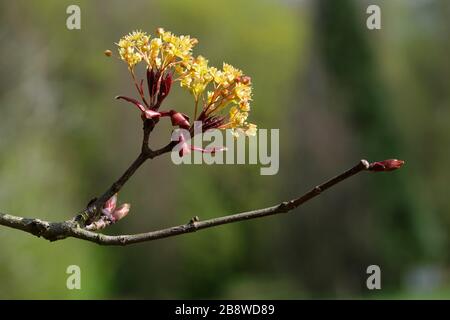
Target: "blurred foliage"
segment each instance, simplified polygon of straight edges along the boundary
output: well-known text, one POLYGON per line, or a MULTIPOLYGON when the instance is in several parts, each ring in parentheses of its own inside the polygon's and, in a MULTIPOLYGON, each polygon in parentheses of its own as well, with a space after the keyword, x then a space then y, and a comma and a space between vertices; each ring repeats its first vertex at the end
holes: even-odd
MULTIPOLYGON (((206 56, 213 65, 229 62, 253 77, 254 99, 251 121, 263 128, 280 128, 280 172, 274 176, 260 176, 258 165, 219 166, 174 166, 167 155, 147 163, 122 191, 118 200, 132 202, 132 213, 107 233, 141 232, 186 222, 195 215, 205 219, 269 205, 294 196, 364 157, 374 160, 396 157, 407 160, 406 168, 392 174, 362 175, 343 184, 292 214, 216 228, 178 237, 122 248, 100 247, 73 239, 52 243, 6 228, 0 228, 0 298, 275 298, 348 297, 387 298, 448 297, 450 206, 447 194, 450 131, 449 122, 450 41, 448 37, 450 4, 444 0, 424 1, 370 1, 382 7, 382 30, 370 31, 365 27, 367 1, 222 0, 218 1, 134 1, 131 6, 122 1, 30 1, 0 2, 0 102, 2 114, 0 125, 0 211, 52 220, 66 220, 84 207, 92 197, 106 189, 136 155, 140 147, 141 123, 135 109, 113 99, 116 94, 134 95, 125 65, 102 54, 122 35, 138 28, 152 33, 159 25, 178 34, 190 34, 200 40, 195 52, 206 56), (375 263, 381 266, 383 291, 374 293, 366 289, 366 267, 375 263), (74 263, 82 267, 82 290, 66 290, 66 267, 74 263), (66 7, 78 3, 82 14, 82 30, 66 30, 66 7)), ((175 88, 165 103, 190 114, 193 110, 192 99, 181 89, 175 88)), ((170 126, 162 122, 153 134, 151 145, 162 146, 170 136, 170 126)))

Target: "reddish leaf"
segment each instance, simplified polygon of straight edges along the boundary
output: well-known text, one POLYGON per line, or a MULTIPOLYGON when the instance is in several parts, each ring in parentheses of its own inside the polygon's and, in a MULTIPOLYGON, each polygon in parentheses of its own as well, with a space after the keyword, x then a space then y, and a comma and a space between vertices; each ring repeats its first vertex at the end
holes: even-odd
POLYGON ((144 113, 146 110, 145 106, 143 105, 138 101, 136 99, 124 96, 117 96, 116 99, 122 99, 127 101, 135 105, 140 111, 144 113))

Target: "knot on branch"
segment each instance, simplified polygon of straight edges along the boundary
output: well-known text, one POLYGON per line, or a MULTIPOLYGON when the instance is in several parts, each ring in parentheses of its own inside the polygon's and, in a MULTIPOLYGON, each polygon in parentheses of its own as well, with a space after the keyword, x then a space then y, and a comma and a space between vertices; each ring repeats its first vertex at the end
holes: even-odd
POLYGON ((40 237, 45 234, 47 233, 50 228, 50 223, 42 221, 43 220, 37 219, 23 219, 23 221, 25 225, 29 232, 38 237, 40 237))
POLYGON ((67 222, 56 223, 52 223, 38 219, 24 219, 24 223, 27 230, 32 234, 38 237, 44 238, 50 241, 54 241, 63 239, 68 237, 71 226, 67 222))
POLYGON ((197 222, 201 221, 200 220, 198 216, 193 216, 195 217, 192 217, 187 225, 186 225, 188 230, 191 232, 194 232, 198 230, 197 222))
POLYGON ((288 201, 285 201, 279 204, 281 205, 278 206, 278 210, 283 213, 287 212, 291 210, 295 207, 295 202, 292 200, 288 201))

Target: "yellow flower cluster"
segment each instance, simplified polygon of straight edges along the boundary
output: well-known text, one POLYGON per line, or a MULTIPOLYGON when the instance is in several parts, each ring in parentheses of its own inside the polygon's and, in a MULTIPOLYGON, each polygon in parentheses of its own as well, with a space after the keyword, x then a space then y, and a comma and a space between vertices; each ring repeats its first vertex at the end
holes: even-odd
POLYGON ((157 33, 158 37, 151 39, 151 36, 144 32, 140 31, 135 31, 121 38, 117 44, 120 58, 127 63, 131 69, 139 62, 144 61, 149 67, 164 70, 179 62, 191 59, 191 52, 193 47, 197 42, 197 40, 188 36, 176 36, 169 32, 164 31, 162 28, 158 28, 157 33))
POLYGON ((135 31, 121 38, 118 44, 119 50, 119 54, 122 60, 124 60, 129 66, 131 68, 142 60, 143 56, 142 52, 143 52, 148 48, 148 44, 149 38, 146 34, 140 31, 135 31))
POLYGON ((246 122, 250 109, 250 104, 252 92, 251 81, 249 77, 243 75, 242 71, 224 62, 222 70, 212 67, 208 67, 208 62, 202 55, 180 65, 176 69, 180 75, 181 86, 189 89, 193 94, 197 102, 202 95, 210 83, 214 90, 205 92, 207 97, 204 101, 203 111, 206 116, 218 115, 223 114, 224 109, 228 109, 228 117, 225 117, 225 122, 219 127, 224 129, 228 128, 233 130, 233 134, 238 135, 238 131, 242 131, 247 135, 256 135, 256 125, 246 122))
POLYGON ((204 92, 206 87, 210 83, 213 78, 208 67, 208 61, 203 56, 199 56, 184 63, 176 68, 180 75, 180 86, 188 88, 192 92, 194 96, 196 101, 198 101, 199 96, 204 92))
POLYGON ((252 92, 251 81, 250 77, 243 75, 242 71, 224 62, 222 70, 218 70, 213 67, 211 71, 214 81, 214 90, 207 93, 208 98, 207 101, 206 114, 219 113, 225 108, 229 108, 229 113, 228 122, 222 125, 222 128, 228 128, 233 129, 234 134, 237 135, 239 130, 243 130, 246 135, 256 135, 256 125, 246 122, 250 109, 250 104, 252 92))
POLYGON ((246 122, 249 114, 252 90, 250 77, 244 75, 242 71, 228 64, 224 63, 221 70, 208 66, 208 60, 202 56, 192 57, 192 47, 198 43, 196 39, 189 36, 177 36, 158 27, 155 38, 141 31, 135 31, 125 36, 117 43, 120 57, 127 63, 131 71, 137 63, 144 61, 149 69, 155 69, 162 73, 171 68, 178 74, 181 87, 187 88, 194 96, 196 108, 199 102, 203 103, 202 112, 203 119, 214 116, 223 118, 219 128, 232 129, 236 136, 239 130, 248 135, 256 135, 256 125, 246 122))

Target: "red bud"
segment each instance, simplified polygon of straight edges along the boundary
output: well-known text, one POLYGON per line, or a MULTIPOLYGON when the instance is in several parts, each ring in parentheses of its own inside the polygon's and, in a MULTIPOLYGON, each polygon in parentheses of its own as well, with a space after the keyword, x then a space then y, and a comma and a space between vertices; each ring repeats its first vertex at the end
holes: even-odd
POLYGON ((150 99, 152 98, 154 93, 153 88, 155 81, 155 74, 153 70, 154 69, 151 69, 147 68, 147 72, 146 73, 148 89, 150 97, 150 99))
POLYGON ((151 96, 157 95, 156 94, 157 92, 159 79, 161 74, 159 73, 161 72, 157 70, 155 73, 154 71, 152 84, 151 91, 151 96))
POLYGON ((246 85, 249 84, 251 84, 251 77, 249 76, 241 76, 239 79, 239 81, 246 85))
POLYGON ((170 73, 169 72, 161 81, 160 89, 158 97, 157 105, 159 106, 167 96, 169 94, 172 83, 172 77, 170 73))
POLYGON ((394 159, 389 159, 382 161, 374 162, 370 164, 368 170, 370 171, 379 172, 383 172, 396 170, 402 167, 405 162, 406 161, 394 159))

